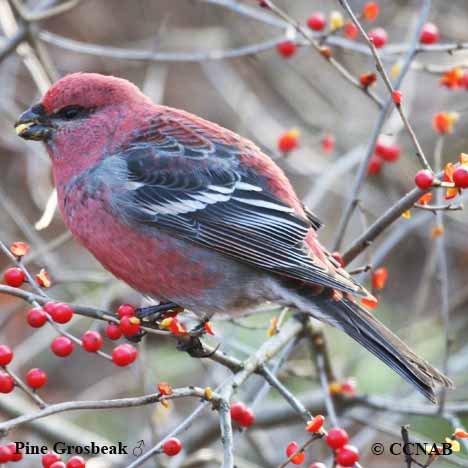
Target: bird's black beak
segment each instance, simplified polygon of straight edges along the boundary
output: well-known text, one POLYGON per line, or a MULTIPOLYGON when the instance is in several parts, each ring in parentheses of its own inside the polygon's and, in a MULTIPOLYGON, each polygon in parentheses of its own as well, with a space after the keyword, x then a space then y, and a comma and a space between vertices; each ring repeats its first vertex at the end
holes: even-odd
POLYGON ((27 140, 46 141, 51 135, 54 127, 47 117, 44 107, 40 104, 38 104, 33 106, 22 114, 16 122, 15 124, 15 128, 17 135, 27 140))

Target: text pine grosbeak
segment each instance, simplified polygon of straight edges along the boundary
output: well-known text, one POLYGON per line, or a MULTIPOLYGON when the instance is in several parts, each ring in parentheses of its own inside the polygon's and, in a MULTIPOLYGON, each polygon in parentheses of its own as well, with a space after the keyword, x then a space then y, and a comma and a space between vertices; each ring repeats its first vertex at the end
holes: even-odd
POLYGON ((450 380, 414 353, 397 337, 354 301, 353 296, 369 296, 366 290, 352 279, 320 244, 315 236, 321 222, 302 205, 285 175, 275 163, 251 142, 226 129, 186 112, 154 104, 132 84, 120 78, 78 72, 65 77, 52 86, 40 102, 22 114, 16 124, 16 131, 22 138, 45 141, 52 162, 60 209, 65 221, 76 238, 113 274, 144 294, 186 307, 204 318, 218 312, 233 313, 267 300, 297 308, 344 331, 410 382, 431 400, 435 401, 434 382, 450 387, 450 380))

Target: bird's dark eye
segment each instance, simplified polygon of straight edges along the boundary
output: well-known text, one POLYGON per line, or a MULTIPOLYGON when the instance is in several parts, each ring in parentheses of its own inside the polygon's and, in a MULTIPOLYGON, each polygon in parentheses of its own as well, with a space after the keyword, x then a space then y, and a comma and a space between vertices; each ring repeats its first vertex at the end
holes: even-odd
POLYGON ((85 108, 78 106, 70 106, 63 108, 57 112, 57 116, 66 120, 71 120, 83 116, 86 110, 85 108))

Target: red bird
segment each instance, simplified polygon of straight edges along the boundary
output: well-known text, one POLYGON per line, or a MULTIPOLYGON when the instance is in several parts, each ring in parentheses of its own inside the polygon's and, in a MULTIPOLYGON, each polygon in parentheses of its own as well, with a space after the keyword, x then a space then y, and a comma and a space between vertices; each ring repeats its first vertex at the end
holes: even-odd
POLYGON ((22 114, 16 124, 16 131, 21 138, 44 141, 52 162, 60 209, 67 225, 76 238, 113 274, 144 294, 188 308, 205 319, 217 312, 233 313, 265 301, 272 301, 296 308, 342 330, 396 371, 435 403, 434 382, 450 387, 451 381, 421 358, 354 300, 353 296, 370 296, 365 289, 353 280, 318 242, 316 232, 322 223, 304 207, 281 169, 253 143, 226 129, 184 111, 154 104, 134 85, 123 79, 91 73, 77 73, 66 76, 51 87, 39 103, 22 114))

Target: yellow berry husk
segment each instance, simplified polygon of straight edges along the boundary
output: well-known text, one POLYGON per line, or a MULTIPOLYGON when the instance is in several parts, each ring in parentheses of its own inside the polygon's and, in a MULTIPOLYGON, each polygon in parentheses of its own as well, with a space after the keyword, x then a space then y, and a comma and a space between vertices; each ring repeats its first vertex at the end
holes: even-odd
POLYGON ((204 390, 204 395, 207 400, 211 400, 213 397, 213 391, 211 387, 206 387, 204 390))
POLYGON ((332 11, 330 14, 329 18, 329 22, 330 30, 332 31, 336 31, 336 30, 341 28, 344 26, 344 22, 343 15, 338 11, 332 11))

